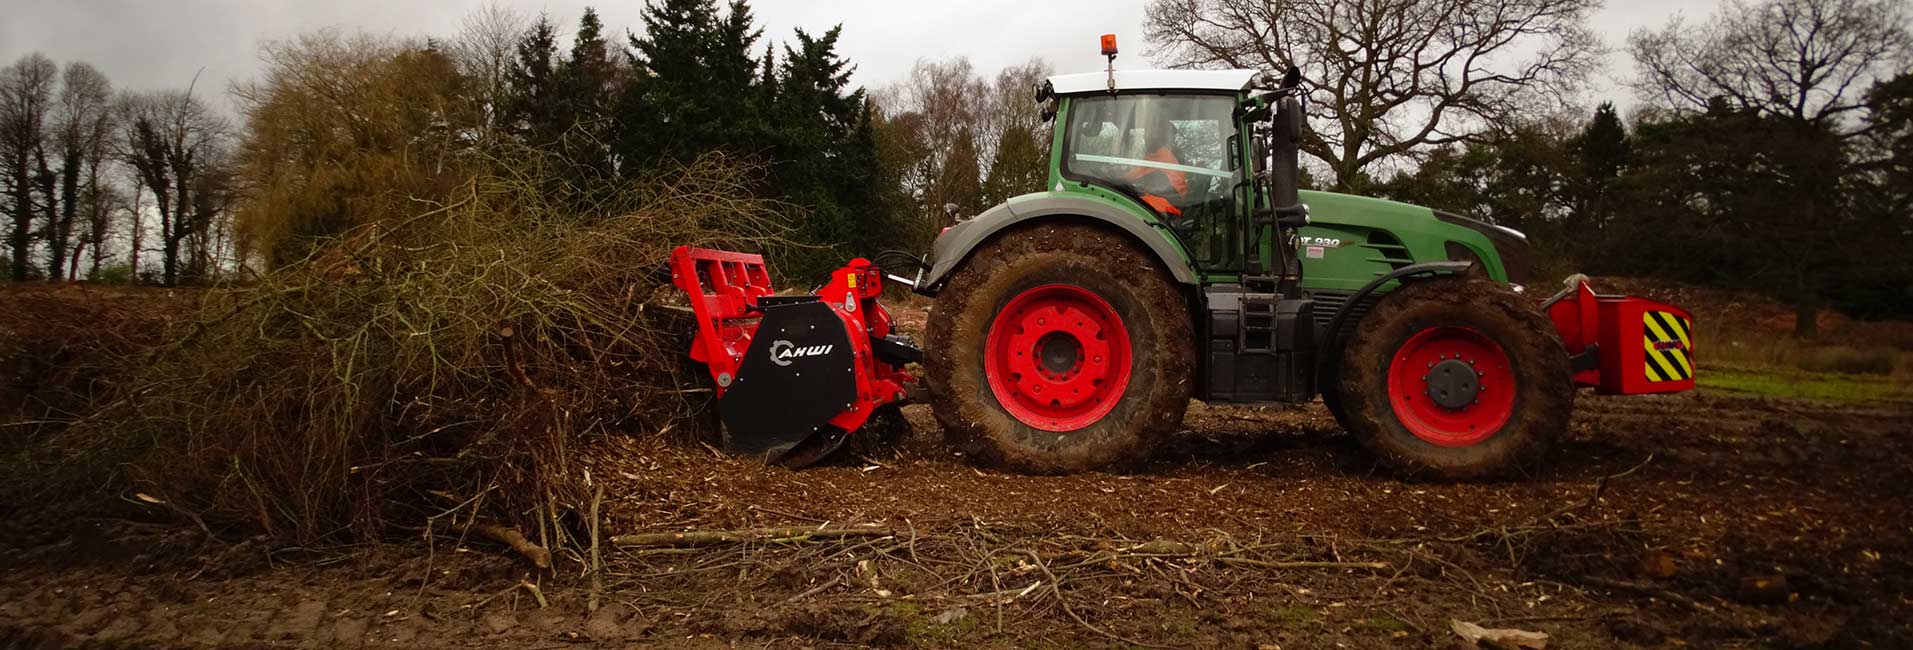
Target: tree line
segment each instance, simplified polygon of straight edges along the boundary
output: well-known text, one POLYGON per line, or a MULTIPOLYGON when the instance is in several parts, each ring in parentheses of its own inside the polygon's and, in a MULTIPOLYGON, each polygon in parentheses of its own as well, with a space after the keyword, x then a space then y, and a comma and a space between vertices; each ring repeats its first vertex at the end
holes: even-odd
MULTIPOLYGON (((517 147, 557 154, 574 189, 631 180, 720 151, 763 166, 757 191, 791 206, 790 237, 795 270, 808 271, 847 252, 887 245, 897 234, 887 219, 896 198, 878 160, 876 112, 865 91, 849 84, 853 65, 837 52, 841 29, 812 34, 798 29, 787 43, 767 43, 744 0, 655 0, 645 5, 638 30, 613 34, 589 8, 567 29, 548 16, 527 17, 495 6, 468 17, 460 32, 446 38, 396 39, 328 30, 269 45, 261 78, 238 88, 249 134, 240 154, 240 175, 251 192, 236 221, 248 254, 271 266, 305 257, 313 244, 358 226, 402 215, 418 198, 441 200, 465 178, 492 170, 517 147)), ((593 199, 588 193, 568 198, 582 208, 593 199)))
MULTIPOLYGON (((925 248, 939 225, 919 223, 980 209, 985 181, 1003 198, 1041 186, 1041 146, 1027 88, 1048 69, 1035 63, 1007 72, 992 85, 965 78, 963 91, 993 93, 986 108, 973 96, 927 97, 900 87, 884 91, 900 107, 887 111, 850 80, 855 65, 839 54, 840 27, 814 34, 798 29, 783 43, 766 39, 746 0, 651 0, 631 31, 609 29, 591 8, 571 21, 491 6, 467 16, 455 34, 407 39, 326 28, 263 45, 259 76, 229 88, 239 112, 236 126, 189 92, 113 95, 103 75, 83 62, 70 63, 64 86, 54 63, 39 54, 26 56, 0 76, 5 140, 9 275, 16 280, 69 278, 178 284, 209 280, 213 274, 265 269, 303 259, 320 242, 445 201, 465 181, 528 149, 556 155, 573 182, 553 193, 610 185, 671 169, 718 151, 758 170, 755 191, 787 205, 790 248, 779 265, 799 278, 825 270, 849 256, 891 248, 925 248), (969 143, 964 164, 947 164, 942 153, 958 130, 969 143), (1025 170, 1016 184, 1003 174, 1012 167, 1025 170), (994 165, 981 151, 1013 164, 994 165)), ((585 210, 594 198, 587 192, 561 199, 585 210)))
POLYGON ((1189 67, 1300 68, 1311 81, 1308 110, 1313 130, 1304 146, 1317 187, 1378 195, 1463 213, 1527 231, 1543 249, 1557 276, 1568 270, 1671 278, 1768 293, 1797 305, 1796 333, 1813 335, 1816 311, 1829 302, 1862 314, 1905 316, 1913 310, 1913 124, 1910 120, 1913 54, 1908 5, 1894 0, 1757 0, 1725 2, 1704 22, 1674 19, 1660 28, 1637 30, 1624 43, 1637 110, 1626 120, 1608 102, 1577 108, 1609 52, 1588 26, 1599 0, 1151 0, 1144 27, 1166 64, 1189 67))
POLYGON ((227 122, 188 90, 147 93, 115 92, 105 74, 85 62, 70 62, 63 67, 36 52, 0 70, 0 191, 9 221, 1 257, 11 279, 98 279, 132 281, 143 255, 158 254, 157 267, 144 279, 167 284, 196 281, 208 275, 231 245, 222 227, 235 198, 229 158, 232 133, 227 122))
MULTIPOLYGON (((870 91, 851 84, 854 63, 837 53, 842 29, 767 39, 746 0, 648 0, 635 27, 611 29, 590 9, 574 19, 527 15, 494 6, 470 15, 455 34, 409 39, 324 30, 265 45, 259 78, 230 88, 241 115, 235 127, 190 91, 117 95, 94 68, 29 55, 0 72, 0 185, 10 220, 5 255, 12 278, 137 278, 164 283, 194 282, 238 268, 267 268, 309 256, 315 243, 446 200, 463 181, 526 149, 556 154, 578 187, 642 177, 717 151, 760 169, 755 191, 789 205, 791 249, 779 264, 795 276, 821 271, 844 257, 895 248, 923 251, 941 228, 1017 194, 1041 189, 1049 140, 1028 89, 1052 70, 1039 59, 991 73, 959 59, 920 62, 904 79, 870 91)), ((1814 309, 1830 303, 1866 314, 1903 315, 1913 309, 1913 88, 1907 8, 1889 0, 1764 0, 1724 3, 1710 19, 1636 31, 1624 44, 1637 108, 1625 117, 1609 103, 1586 107, 1588 85, 1612 56, 1589 24, 1598 0, 1151 0, 1144 21, 1158 63, 1174 67, 1300 68, 1309 82, 1308 183, 1323 189, 1379 195, 1475 216, 1530 232, 1558 270, 1667 277, 1765 291, 1800 306, 1800 333, 1811 334, 1814 309)), ((554 198, 588 207, 592 197, 554 187, 554 198)))

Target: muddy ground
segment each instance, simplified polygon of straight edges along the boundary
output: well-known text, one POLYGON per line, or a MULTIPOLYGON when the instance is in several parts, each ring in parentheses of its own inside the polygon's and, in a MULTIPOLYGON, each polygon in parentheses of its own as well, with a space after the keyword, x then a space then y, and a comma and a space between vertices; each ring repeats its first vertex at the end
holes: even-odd
POLYGON ((899 449, 850 464, 793 472, 729 458, 657 436, 618 435, 599 440, 584 469, 605 487, 600 585, 593 588, 588 551, 562 551, 547 572, 491 543, 436 535, 376 548, 275 548, 261 540, 211 539, 190 524, 10 516, 0 534, 0 648, 339 647, 858 647, 1455 647, 1451 619, 1548 633, 1553 648, 1660 647, 1913 647, 1913 521, 1906 498, 1913 487, 1913 404, 1804 402, 1703 391, 1675 397, 1580 398, 1573 429, 1543 470, 1522 480, 1459 484, 1403 482, 1375 469, 1318 405, 1266 409, 1193 407, 1183 433, 1141 473, 1029 478, 975 469, 942 448, 925 407, 908 408, 911 430, 899 449), (614 546, 615 534, 802 526, 855 536, 780 535, 712 547, 614 546))

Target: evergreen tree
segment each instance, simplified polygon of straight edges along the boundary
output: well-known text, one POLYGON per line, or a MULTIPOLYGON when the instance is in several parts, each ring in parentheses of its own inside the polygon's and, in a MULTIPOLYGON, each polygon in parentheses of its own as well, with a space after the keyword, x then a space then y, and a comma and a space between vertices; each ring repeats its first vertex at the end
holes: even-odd
POLYGON ((1047 161, 1034 133, 1030 130, 1021 128, 1010 128, 1003 131, 997 142, 996 149, 987 177, 982 186, 982 204, 995 205, 1022 194, 1041 191, 1047 178, 1047 161))
POLYGON ((1865 124, 1870 134, 1859 154, 1861 172, 1852 176, 1845 195, 1859 225, 1856 234, 1843 241, 1842 257, 1865 261, 1830 288, 1829 296, 1857 315, 1902 318, 1913 314, 1913 257, 1904 253, 1913 250, 1913 72, 1903 72, 1891 79, 1876 83, 1869 93, 1865 124))
POLYGON ((618 72, 609 55, 609 50, 602 34, 602 24, 594 9, 587 8, 583 15, 570 55, 554 72, 556 92, 552 107, 559 112, 552 121, 554 126, 561 129, 562 150, 567 158, 581 170, 589 170, 602 177, 611 171, 608 115, 618 72))
MULTIPOLYGON (((752 99, 758 94, 752 92, 759 69, 750 54, 762 36, 746 0, 731 0, 723 17, 718 23, 705 60, 707 66, 706 83, 725 91, 712 96, 711 112, 719 129, 710 146, 746 153, 755 153, 766 148, 764 115, 752 99)), ((766 65, 770 64, 767 50, 766 65)))
POLYGON ((718 41, 719 21, 714 0, 650 0, 641 14, 645 34, 630 36, 631 55, 637 78, 621 99, 616 122, 615 150, 625 169, 634 171, 661 161, 686 162, 717 146, 719 137, 735 125, 719 123, 718 104, 735 100, 738 89, 722 87, 711 79, 709 61, 718 41))
POLYGON ((846 250, 798 251, 795 269, 802 277, 828 269, 849 252, 867 253, 895 243, 897 229, 892 219, 895 203, 883 185, 884 173, 879 159, 873 115, 864 90, 848 88, 853 67, 835 51, 842 27, 835 27, 819 37, 797 30, 795 46, 785 46, 785 63, 780 67, 775 109, 773 190, 779 195, 808 209, 804 220, 797 225, 796 239, 805 243, 843 246, 846 250))
MULTIPOLYGON (((1634 168, 1625 177, 1628 194, 1627 209, 1617 214, 1615 240, 1628 243, 1608 251, 1607 262, 1625 264, 1626 271, 1762 291, 1793 301, 1801 311, 1799 323, 1812 324, 1827 285, 1842 282, 1847 270, 1867 261, 1842 252, 1861 231, 1848 210, 1815 211, 1812 206, 1838 204, 1839 179, 1825 171, 1842 168, 1847 154, 1836 135, 1824 128, 1802 128, 1795 122, 1718 102, 1709 112, 1642 124, 1636 137, 1634 168)), ((1799 334, 1813 336, 1811 325, 1799 334)))
POLYGON ((853 205, 860 217, 856 236, 851 242, 859 253, 865 255, 906 245, 906 230, 902 218, 906 202, 899 173, 889 165, 882 154, 877 123, 877 111, 873 101, 866 97, 859 111, 858 122, 845 152, 849 159, 847 163, 862 171, 858 179, 867 185, 851 188, 853 205))
POLYGON ((1576 137, 1573 144, 1579 163, 1578 174, 1572 179, 1574 211, 1573 226, 1580 244, 1575 247, 1582 257, 1595 257, 1600 250, 1619 243, 1609 241, 1608 230, 1619 204, 1616 195, 1621 175, 1630 161, 1632 150, 1631 138, 1611 102, 1603 102, 1596 110, 1590 121, 1576 137))
POLYGON ((556 74, 557 47, 555 40, 555 30, 548 17, 542 15, 516 46, 516 53, 506 73, 505 96, 502 102, 503 123, 507 130, 531 145, 546 145, 556 143, 568 125, 560 125, 560 117, 563 113, 556 74))
POLYGON ((773 46, 766 45, 761 62, 759 76, 753 89, 753 108, 760 121, 774 114, 777 88, 777 70, 773 46))
POLYGON ((1630 160, 1632 145, 1629 135, 1612 102, 1604 102, 1597 107, 1594 115, 1577 139, 1577 147, 1582 165, 1582 173, 1591 178, 1600 179, 1616 179, 1630 160))

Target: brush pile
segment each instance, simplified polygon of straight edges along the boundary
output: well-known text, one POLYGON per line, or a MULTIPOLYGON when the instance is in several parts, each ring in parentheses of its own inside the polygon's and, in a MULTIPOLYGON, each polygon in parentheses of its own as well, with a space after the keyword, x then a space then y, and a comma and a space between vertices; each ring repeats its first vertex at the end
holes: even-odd
POLYGON ((111 394, 96 408, 24 455, 20 469, 30 476, 6 500, 113 495, 160 505, 216 527, 248 528, 300 543, 378 538, 402 531, 463 529, 475 523, 516 526, 551 546, 582 530, 579 513, 590 504, 589 477, 571 458, 591 436, 662 430, 689 410, 679 395, 683 333, 652 326, 644 305, 670 286, 666 262, 672 248, 682 244, 758 248, 773 244, 782 228, 771 204, 749 198, 754 169, 720 157, 705 158, 683 169, 611 188, 581 187, 530 155, 496 173, 477 177, 442 202, 420 203, 411 215, 370 222, 320 246, 303 262, 274 270, 240 287, 209 292, 193 312, 177 319, 160 345, 123 360, 111 394))

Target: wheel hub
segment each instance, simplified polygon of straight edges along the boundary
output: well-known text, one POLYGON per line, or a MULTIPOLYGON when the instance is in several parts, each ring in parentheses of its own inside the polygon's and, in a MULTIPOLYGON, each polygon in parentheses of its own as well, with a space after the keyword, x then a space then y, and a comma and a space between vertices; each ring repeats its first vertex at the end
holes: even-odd
POLYGON ((1419 330, 1403 342, 1390 361, 1387 380, 1390 404, 1398 421, 1412 434, 1427 443, 1445 447, 1467 447, 1490 440, 1512 418, 1517 387, 1510 357, 1499 343, 1473 328, 1458 326, 1436 326, 1419 330))
POLYGON ((1465 408, 1474 401, 1480 389, 1480 384, 1474 366, 1457 358, 1439 361, 1426 377, 1426 395, 1441 407, 1452 410, 1457 410, 1465 408))
POLYGON ((1031 288, 1013 298, 994 318, 985 346, 985 374, 993 394, 1006 412, 1024 424, 1048 431, 1063 432, 1084 428, 1100 419, 1118 404, 1130 378, 1129 342, 1127 331, 1115 309, 1101 297, 1081 287, 1056 284, 1031 288))
POLYGON ((1043 337, 1038 344, 1042 366, 1049 374, 1064 375, 1078 370, 1081 364, 1082 346, 1075 338, 1065 333, 1054 332, 1043 337))

